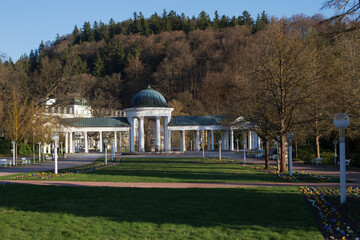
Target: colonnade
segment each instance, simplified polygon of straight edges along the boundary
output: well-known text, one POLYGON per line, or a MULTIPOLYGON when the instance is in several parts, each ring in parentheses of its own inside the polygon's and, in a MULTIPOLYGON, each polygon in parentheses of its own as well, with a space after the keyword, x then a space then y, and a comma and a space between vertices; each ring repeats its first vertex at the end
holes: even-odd
MULTIPOLYGON (((138 152, 145 152, 145 145, 144 120, 145 116, 135 116, 133 117, 128 117, 130 123, 132 127, 131 128, 129 138, 130 148, 130 152, 135 152, 135 136, 138 136, 138 152), (137 124, 138 126, 136 129, 137 124)), ((164 120, 163 128, 164 150, 166 151, 170 151, 170 145, 169 141, 171 137, 169 132, 168 125, 170 118, 169 116, 157 116, 148 118, 155 119, 154 138, 155 150, 156 152, 161 151, 161 118, 165 119, 164 120)))
MULTIPOLYGON (((192 146, 190 150, 186 148, 187 144, 186 143, 186 131, 194 132, 194 140, 190 140, 190 144, 192 144, 194 151, 201 151, 201 139, 204 141, 208 151, 215 150, 214 145, 214 130, 171 130, 174 131, 180 131, 180 151, 187 151, 192 150, 192 146), (200 137, 202 134, 203 138, 200 137)), ((219 130, 220 132, 221 146, 222 150, 228 151, 232 151, 236 150, 235 148, 234 129, 230 129, 226 130, 219 130)), ((255 132, 250 130, 243 130, 244 137, 246 140, 246 149, 251 150, 258 150, 262 148, 261 140, 255 132)))

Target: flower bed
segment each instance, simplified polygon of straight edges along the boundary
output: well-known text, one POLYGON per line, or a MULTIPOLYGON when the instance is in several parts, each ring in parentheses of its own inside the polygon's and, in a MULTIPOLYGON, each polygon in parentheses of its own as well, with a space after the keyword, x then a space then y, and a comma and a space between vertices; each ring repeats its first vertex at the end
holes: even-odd
POLYGON ((263 165, 258 164, 254 165, 250 164, 242 164, 240 165, 248 167, 261 171, 265 171, 269 173, 270 174, 275 175, 283 179, 291 181, 312 181, 319 182, 317 181, 324 182, 332 182, 333 180, 332 178, 320 175, 316 175, 305 171, 298 171, 294 172, 293 176, 291 176, 287 173, 280 173, 275 166, 271 166, 269 170, 264 169, 263 165))
MULTIPOLYGON (((358 240, 360 239, 348 224, 344 220, 342 215, 338 210, 336 205, 327 200, 321 191, 314 187, 310 187, 302 186, 299 190, 316 210, 318 214, 321 219, 321 225, 323 233, 327 239, 354 239, 358 240)), ((332 194, 337 196, 336 191, 331 191, 332 194)), ((334 188, 327 188, 325 189, 330 190, 334 188)), ((327 194, 330 192, 326 190, 327 194)))
POLYGON ((56 174, 52 171, 48 171, 35 173, 19 175, 8 178, 12 180, 33 179, 49 179, 54 177, 67 175, 72 174, 89 172, 98 170, 114 166, 120 163, 118 162, 111 162, 106 165, 103 163, 95 163, 93 164, 66 169, 62 169, 58 171, 58 174, 56 174))

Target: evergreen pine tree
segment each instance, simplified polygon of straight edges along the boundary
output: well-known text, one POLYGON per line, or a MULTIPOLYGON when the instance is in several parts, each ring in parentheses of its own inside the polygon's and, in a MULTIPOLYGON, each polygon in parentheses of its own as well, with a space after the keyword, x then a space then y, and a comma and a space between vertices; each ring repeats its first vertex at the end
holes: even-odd
POLYGON ((77 29, 77 25, 76 24, 72 33, 72 43, 73 45, 78 44, 80 44, 80 32, 78 28, 77 29))
POLYGON ((94 62, 93 75, 97 77, 103 76, 104 74, 105 66, 105 62, 103 58, 99 52, 98 50, 95 61, 94 62))

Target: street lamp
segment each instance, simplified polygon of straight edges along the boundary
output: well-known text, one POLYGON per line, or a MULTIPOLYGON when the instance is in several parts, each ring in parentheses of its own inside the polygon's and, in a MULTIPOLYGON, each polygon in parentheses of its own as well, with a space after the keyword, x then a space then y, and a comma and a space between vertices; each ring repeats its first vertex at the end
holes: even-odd
POLYGON ((13 165, 15 165, 15 150, 16 152, 15 147, 16 142, 13 140, 11 141, 13 148, 13 165))
POLYGON ((334 161, 336 167, 337 161, 337 148, 338 140, 335 139, 333 142, 334 146, 334 161))
POLYGON ((191 149, 192 152, 192 140, 190 140, 190 144, 191 143, 190 145, 191 149))
POLYGON ((202 154, 203 159, 205 157, 204 152, 205 143, 203 139, 201 138, 202 154))
POLYGON ((54 142, 54 150, 55 166, 55 174, 58 174, 58 164, 57 159, 58 161, 57 157, 58 159, 57 152, 57 143, 59 139, 59 135, 57 133, 53 133, 52 135, 52 139, 54 142))
POLYGON ((237 145, 237 152, 239 152, 239 139, 236 139, 237 145))
POLYGON ((221 161, 221 150, 222 140, 218 140, 219 146, 219 161, 221 161))
POLYGON ((41 161, 41 142, 38 142, 39 148, 39 161, 41 161))
POLYGON ((246 140, 244 139, 242 140, 243 148, 243 152, 244 164, 246 164, 246 140))
POLYGON ((107 147, 108 139, 104 139, 103 141, 105 145, 105 165, 107 165, 107 147))
POLYGON ((286 135, 287 139, 289 143, 289 149, 288 147, 289 154, 288 152, 289 160, 289 170, 290 176, 293 176, 292 165, 292 140, 294 137, 294 133, 290 131, 291 132, 287 132, 286 135))
POLYGON ((345 203, 346 201, 346 184, 345 153, 345 129, 349 124, 349 118, 347 114, 345 113, 338 113, 334 118, 334 124, 340 131, 340 154, 339 152, 340 158, 340 203, 345 203))
POLYGON ((111 159, 113 162, 114 158, 114 140, 111 140, 111 159))

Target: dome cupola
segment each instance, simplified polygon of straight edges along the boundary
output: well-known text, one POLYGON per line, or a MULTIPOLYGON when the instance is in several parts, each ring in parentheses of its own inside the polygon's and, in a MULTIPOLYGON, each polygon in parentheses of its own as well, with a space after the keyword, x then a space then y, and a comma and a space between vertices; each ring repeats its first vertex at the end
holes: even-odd
POLYGON ((149 86, 147 89, 142 90, 135 95, 132 100, 130 104, 130 108, 147 107, 159 107, 170 108, 167 103, 163 95, 149 86))

